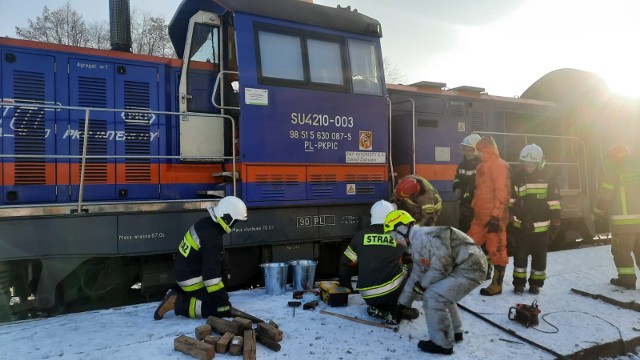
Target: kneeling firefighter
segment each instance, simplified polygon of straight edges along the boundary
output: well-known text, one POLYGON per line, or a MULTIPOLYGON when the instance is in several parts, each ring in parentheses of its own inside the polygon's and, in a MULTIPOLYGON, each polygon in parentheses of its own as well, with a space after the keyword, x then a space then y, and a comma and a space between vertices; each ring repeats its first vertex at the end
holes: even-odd
POLYGON ((233 196, 228 196, 221 199, 216 206, 207 207, 210 216, 201 219, 194 224, 187 232, 179 245, 174 264, 174 271, 179 289, 169 291, 154 313, 154 319, 159 320, 170 310, 174 310, 175 314, 191 318, 205 318, 209 316, 226 317, 230 315, 231 304, 223 281, 226 277, 226 270, 224 262, 223 235, 231 232, 231 228, 236 221, 245 221, 247 217, 247 207, 241 199, 233 196))

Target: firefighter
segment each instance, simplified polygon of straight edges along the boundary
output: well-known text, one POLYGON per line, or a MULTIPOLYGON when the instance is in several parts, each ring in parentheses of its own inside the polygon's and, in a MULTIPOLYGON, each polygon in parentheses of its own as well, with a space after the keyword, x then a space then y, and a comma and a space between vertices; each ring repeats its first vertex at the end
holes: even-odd
POLYGON ((395 240, 388 235, 384 233, 383 226, 386 215, 396 209, 395 205, 381 199, 370 208, 371 220, 371 225, 356 234, 353 238, 341 257, 339 271, 340 285, 352 290, 351 278, 355 270, 359 271, 356 288, 368 306, 367 313, 371 316, 383 319, 386 324, 396 325, 395 311, 400 311, 402 319, 413 320, 419 316, 418 310, 405 307, 396 310, 397 300, 407 276, 407 270, 402 261, 405 248, 397 245, 395 240))
POLYGON ((621 144, 617 144, 610 147, 607 154, 608 171, 606 176, 599 186, 597 198, 593 211, 595 217, 603 217, 608 216, 611 230, 611 249, 618 276, 609 281, 613 285, 628 289, 636 289, 636 278, 634 262, 631 252, 635 258, 635 265, 640 268, 640 200, 640 170, 631 164, 631 152, 627 146, 621 144))
MULTIPOLYGON (((458 165, 453 183, 453 190, 457 197, 459 209, 459 222, 458 229, 466 233, 469 229, 473 216, 473 208, 471 205, 475 188, 475 183, 476 169, 480 162, 476 148, 476 144, 482 138, 477 134, 470 134, 464 138, 460 145, 464 155, 462 162, 458 165)), ((490 260, 487 255, 488 265, 486 280, 491 279, 492 267, 490 260)), ((486 250, 483 246, 486 255, 486 250)))
POLYGON ((223 235, 231 232, 231 227, 238 221, 247 221, 247 207, 241 199, 233 196, 228 196, 221 199, 216 206, 207 206, 209 216, 201 219, 194 224, 186 233, 178 248, 174 264, 174 272, 179 290, 170 289, 154 313, 154 319, 161 320, 166 312, 174 310, 175 314, 191 318, 205 318, 209 316, 226 317, 230 316, 231 305, 224 284, 226 276, 226 267, 224 263, 223 235))
POLYGON ((477 155, 476 144, 481 138, 478 134, 471 134, 464 138, 461 143, 461 147, 465 157, 457 167, 456 174, 453 183, 453 190, 458 198, 459 212, 459 224, 458 229, 466 233, 469 229, 473 216, 473 209, 471 205, 475 188, 475 180, 476 168, 480 161, 477 155))
POLYGON ((506 234, 506 226, 509 220, 508 209, 511 193, 509 166, 505 161, 501 159, 495 142, 492 137, 484 137, 475 144, 481 161, 476 170, 476 188, 472 202, 472 206, 474 210, 474 216, 468 234, 480 246, 484 245, 494 267, 494 272, 490 286, 480 289, 480 295, 491 296, 501 294, 505 269, 508 262, 506 234))
POLYGON ((442 209, 442 200, 437 190, 425 179, 417 175, 407 175, 401 179, 396 187, 394 195, 391 200, 397 204, 398 209, 406 211, 414 217, 419 225, 424 226, 430 226, 434 225, 442 209))
POLYGON ((486 258, 482 250, 469 236, 454 228, 444 226, 422 227, 415 225, 415 220, 406 211, 396 210, 388 214, 385 220, 384 229, 398 243, 408 248, 413 260, 413 269, 399 300, 401 304, 410 305, 411 300, 423 297, 423 308, 426 319, 430 340, 426 341, 419 341, 418 346, 424 352, 452 355, 454 342, 459 342, 463 340, 462 322, 457 303, 484 281, 487 268, 486 258), (407 289, 414 293, 408 295, 407 289))
POLYGON ((544 159, 543 150, 536 144, 525 145, 520 154, 521 167, 515 171, 512 177, 512 191, 510 203, 515 242, 513 278, 514 292, 518 294, 523 294, 527 278, 528 258, 531 254, 531 269, 528 281, 530 294, 538 294, 546 279, 547 249, 550 239, 557 234, 560 224, 560 195, 555 175, 544 166, 544 159))

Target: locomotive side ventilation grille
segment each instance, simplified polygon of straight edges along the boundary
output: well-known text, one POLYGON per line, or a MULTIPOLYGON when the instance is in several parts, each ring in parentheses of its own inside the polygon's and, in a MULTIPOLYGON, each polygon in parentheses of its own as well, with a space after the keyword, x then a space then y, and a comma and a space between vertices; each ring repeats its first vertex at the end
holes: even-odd
POLYGON ((483 112, 472 112, 471 115, 471 123, 472 131, 485 131, 486 129, 486 114, 483 112))
POLYGON ((301 183, 298 174, 256 174, 255 179, 256 184, 261 190, 262 196, 266 199, 284 199, 287 195, 287 188, 297 186, 301 183))
POLYGON ((309 180, 311 187, 311 196, 315 198, 322 197, 333 197, 335 184, 338 182, 336 174, 309 174, 309 180))
MULTIPOLYGON (((106 156, 107 152, 107 122, 104 120, 94 119, 90 119, 87 151, 87 156, 100 156, 100 158, 87 158, 85 166, 85 172, 84 179, 86 183, 95 184, 105 184, 108 180, 108 169, 106 156)), ((84 137, 81 137, 79 143, 79 154, 82 154, 84 141, 84 137)), ((85 119, 80 119, 80 125, 83 130, 85 123, 85 119)))
MULTIPOLYGON (((347 183, 351 182, 362 183, 366 183, 381 182, 385 180, 382 174, 375 174, 359 173, 357 174, 345 174, 345 180, 347 183)), ((356 184, 356 195, 372 195, 375 193, 375 189, 373 185, 356 184)))
MULTIPOLYGON (((150 157, 151 153, 150 132, 151 114, 147 113, 126 112, 124 115, 125 119, 125 155, 146 156, 150 157)), ((150 87, 148 83, 128 81, 124 81, 124 101, 125 109, 150 110, 150 87)), ((151 169, 150 158, 125 158, 125 177, 127 182, 140 182, 147 183, 151 181, 151 169)))
MULTIPOLYGON (((15 158, 15 185, 41 185, 46 183, 46 168, 45 159, 31 156, 38 155, 45 155, 46 151, 45 142, 46 131, 45 124, 45 114, 43 109, 16 107, 14 111, 14 151, 16 155, 27 155, 30 157, 15 158)), ((43 73, 20 71, 15 70, 14 74, 13 83, 14 97, 17 102, 43 104, 45 100, 45 77, 43 73)))
MULTIPOLYGON (((108 152, 107 140, 108 128, 106 120, 96 118, 96 112, 91 111, 87 137, 88 141, 87 148, 87 156, 100 156, 100 158, 87 158, 86 163, 84 179, 86 183, 95 184, 105 184, 108 180, 108 169, 107 158, 108 152)), ((84 107, 107 108, 107 86, 106 79, 100 78, 79 76, 78 81, 78 103, 80 107, 84 107)), ((78 154, 82 154, 84 139, 84 134, 81 135, 79 142, 78 154)), ((82 117, 79 121, 79 129, 84 130, 86 119, 82 117)))

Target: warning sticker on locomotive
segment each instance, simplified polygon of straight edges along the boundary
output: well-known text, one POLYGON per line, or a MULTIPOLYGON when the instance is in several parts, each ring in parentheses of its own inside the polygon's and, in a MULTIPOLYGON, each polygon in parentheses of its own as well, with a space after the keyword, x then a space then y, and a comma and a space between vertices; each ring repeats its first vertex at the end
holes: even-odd
POLYGON ((346 163, 386 163, 386 154, 383 152, 366 152, 346 151, 346 163))
POLYGON ((268 106, 268 90, 262 89, 249 88, 245 88, 245 103, 251 105, 255 105, 268 106))

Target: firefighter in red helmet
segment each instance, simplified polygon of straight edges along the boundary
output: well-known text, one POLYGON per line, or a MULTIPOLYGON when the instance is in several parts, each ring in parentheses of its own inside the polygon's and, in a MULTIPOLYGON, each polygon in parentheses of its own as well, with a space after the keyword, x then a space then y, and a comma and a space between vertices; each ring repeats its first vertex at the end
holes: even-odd
POLYGON ((613 285, 628 289, 635 289, 637 278, 635 271, 636 266, 640 268, 640 201, 640 170, 631 164, 631 152, 628 147, 622 144, 617 144, 610 147, 607 152, 607 174, 599 186, 597 198, 593 211, 595 217, 603 217, 608 216, 611 234, 611 249, 618 276, 609 281, 613 285))
POLYGON ((442 200, 437 190, 425 179, 417 175, 407 175, 400 180, 397 185, 391 200, 397 204, 399 210, 405 210, 415 219, 418 225, 425 226, 433 226, 442 209, 442 200))

